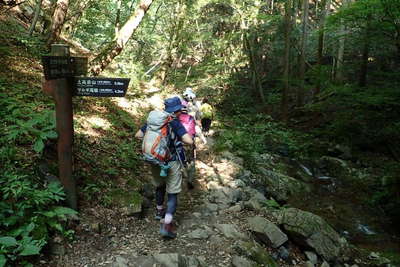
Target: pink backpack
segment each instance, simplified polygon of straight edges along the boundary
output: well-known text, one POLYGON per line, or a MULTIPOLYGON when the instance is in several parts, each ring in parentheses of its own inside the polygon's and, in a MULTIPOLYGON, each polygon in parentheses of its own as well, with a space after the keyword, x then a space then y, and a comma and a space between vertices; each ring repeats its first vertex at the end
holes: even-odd
POLYGON ((190 115, 185 113, 181 113, 179 117, 179 120, 185 128, 188 133, 194 137, 196 132, 195 129, 195 122, 194 118, 190 115))

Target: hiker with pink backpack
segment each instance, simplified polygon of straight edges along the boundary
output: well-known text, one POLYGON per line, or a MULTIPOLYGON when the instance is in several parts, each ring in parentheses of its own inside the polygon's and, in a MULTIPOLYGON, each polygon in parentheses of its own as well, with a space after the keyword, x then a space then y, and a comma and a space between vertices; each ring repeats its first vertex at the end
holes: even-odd
POLYGON ((193 189, 195 180, 196 173, 196 169, 195 165, 196 161, 196 143, 195 145, 196 136, 200 138, 204 144, 207 144, 207 141, 202 132, 200 125, 200 114, 199 109, 195 101, 196 96, 192 89, 188 87, 183 94, 183 98, 182 103, 185 107, 179 117, 179 119, 189 133, 193 136, 194 144, 190 146, 185 145, 185 152, 186 158, 185 167, 183 171, 184 176, 187 180, 187 184, 189 189, 193 189))
POLYGON ((195 171, 196 149, 195 141, 196 133, 196 122, 193 116, 187 113, 187 107, 185 106, 182 112, 179 116, 180 121, 187 131, 191 136, 193 140, 193 144, 184 146, 185 155, 185 159, 183 172, 185 179, 186 177, 188 189, 194 189, 195 171))
POLYGON ((194 118, 195 122, 194 126, 195 128, 195 136, 199 137, 204 144, 207 144, 207 141, 202 131, 200 119, 201 119, 200 104, 196 99, 196 95, 190 87, 187 87, 183 93, 183 97, 182 104, 187 107, 184 109, 183 113, 186 113, 190 115, 194 118))
POLYGON ((147 123, 140 128, 135 135, 136 138, 143 139, 142 144, 142 151, 144 160, 150 164, 153 179, 153 183, 156 188, 156 213, 155 218, 161 221, 160 233, 163 237, 170 238, 176 238, 176 233, 174 229, 173 219, 177 206, 177 195, 181 192, 182 176, 182 168, 185 161, 185 157, 183 149, 183 143, 193 145, 193 136, 189 134, 178 118, 182 112, 183 106, 179 97, 168 98, 164 101, 165 107, 165 111, 155 110, 151 111, 147 119, 147 123), (164 207, 164 200, 167 192, 167 201, 166 210, 164 207))

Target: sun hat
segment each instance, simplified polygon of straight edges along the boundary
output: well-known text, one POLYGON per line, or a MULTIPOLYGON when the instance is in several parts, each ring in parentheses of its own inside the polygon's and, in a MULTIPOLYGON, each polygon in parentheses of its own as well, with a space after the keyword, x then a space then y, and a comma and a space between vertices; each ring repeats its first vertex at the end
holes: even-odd
POLYGON ((171 97, 173 98, 169 98, 164 101, 165 109, 166 112, 171 113, 176 112, 184 108, 179 97, 171 97))
POLYGON ((183 95, 183 97, 186 98, 184 99, 188 101, 192 101, 196 98, 196 94, 193 91, 191 87, 187 87, 184 92, 183 95))

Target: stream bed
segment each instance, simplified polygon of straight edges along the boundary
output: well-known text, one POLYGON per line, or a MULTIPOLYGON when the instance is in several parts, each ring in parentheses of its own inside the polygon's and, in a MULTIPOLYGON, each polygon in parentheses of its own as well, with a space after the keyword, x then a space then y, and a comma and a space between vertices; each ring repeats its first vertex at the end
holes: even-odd
POLYGON ((385 256, 389 257, 395 262, 400 264, 400 238, 399 228, 394 226, 390 219, 379 207, 375 206, 370 202, 373 194, 372 190, 359 181, 350 180, 336 177, 323 171, 311 163, 307 165, 294 161, 289 161, 289 175, 296 177, 302 176, 303 180, 307 180, 313 184, 313 189, 312 193, 297 197, 291 198, 288 202, 289 205, 319 215, 328 221, 337 231, 354 245, 358 247, 372 251, 378 252, 385 256))

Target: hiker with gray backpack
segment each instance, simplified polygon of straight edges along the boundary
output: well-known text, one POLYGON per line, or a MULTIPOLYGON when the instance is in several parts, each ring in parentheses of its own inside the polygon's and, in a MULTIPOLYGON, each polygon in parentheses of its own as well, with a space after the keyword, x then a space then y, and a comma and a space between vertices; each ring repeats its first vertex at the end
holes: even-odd
POLYGON ((189 144, 193 144, 192 136, 188 133, 178 118, 183 107, 179 97, 168 98, 164 101, 165 107, 164 111, 156 110, 150 111, 147 121, 135 135, 136 138, 143 139, 142 144, 142 150, 143 156, 146 162, 150 163, 153 179, 153 183, 156 188, 156 213, 155 218, 161 221, 160 233, 163 237, 172 238, 176 238, 176 233, 174 228, 173 219, 177 206, 177 195, 181 192, 182 176, 182 169, 185 158, 183 148, 183 143, 189 144), (167 201, 166 210, 164 207, 164 200, 167 192, 167 201))

